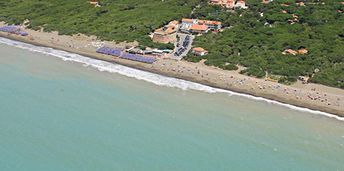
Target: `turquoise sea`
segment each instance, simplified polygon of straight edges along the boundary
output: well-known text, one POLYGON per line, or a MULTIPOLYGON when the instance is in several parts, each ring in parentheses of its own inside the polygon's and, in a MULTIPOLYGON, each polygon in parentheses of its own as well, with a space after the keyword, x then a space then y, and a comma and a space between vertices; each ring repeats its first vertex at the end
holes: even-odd
POLYGON ((117 65, 108 64, 67 53, 11 41, 0 38, 0 171, 67 171, 88 170, 115 171, 119 170, 166 171, 250 171, 254 170, 269 171, 338 171, 344 171, 344 121, 313 113, 295 110, 287 107, 232 94, 224 93, 211 93, 213 89, 190 83, 151 74, 117 65))

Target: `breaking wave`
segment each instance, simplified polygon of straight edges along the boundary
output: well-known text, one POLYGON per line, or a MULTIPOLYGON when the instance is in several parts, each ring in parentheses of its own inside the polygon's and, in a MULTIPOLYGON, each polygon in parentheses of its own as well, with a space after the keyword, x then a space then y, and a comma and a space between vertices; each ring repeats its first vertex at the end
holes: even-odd
POLYGON ((148 82, 153 83, 160 86, 164 86, 168 87, 177 88, 184 90, 194 90, 201 91, 209 93, 225 93, 231 96, 234 95, 265 102, 282 106, 295 110, 304 112, 308 112, 319 115, 322 115, 339 120, 344 121, 344 117, 340 117, 336 115, 328 113, 295 106, 288 104, 283 103, 276 101, 250 95, 240 93, 232 92, 232 91, 215 88, 197 83, 170 77, 168 77, 128 67, 100 60, 94 59, 80 55, 50 48, 37 46, 4 38, 0 37, 0 43, 5 44, 27 50, 41 53, 57 57, 65 61, 69 61, 81 63, 85 66, 90 66, 102 71, 120 74, 129 77, 148 82))

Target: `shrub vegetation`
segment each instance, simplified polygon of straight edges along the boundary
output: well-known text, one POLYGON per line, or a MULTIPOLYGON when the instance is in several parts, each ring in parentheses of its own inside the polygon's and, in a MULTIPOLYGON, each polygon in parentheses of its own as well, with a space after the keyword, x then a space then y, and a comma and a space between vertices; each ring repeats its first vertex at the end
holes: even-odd
POLYGON ((0 19, 11 24, 20 24, 27 18, 30 22, 28 27, 37 30, 44 27, 44 31, 57 31, 61 34, 66 35, 81 33, 88 35, 95 35, 104 40, 113 40, 118 42, 129 41, 138 41, 141 45, 162 48, 171 48, 171 44, 163 44, 153 43, 148 36, 150 32, 172 20, 178 20, 183 17, 188 17, 194 7, 201 2, 198 0, 110 0, 100 0, 102 8, 96 8, 89 4, 89 0, 8 0, 0 2, 0 19))
POLYGON ((317 1, 305 3, 305 6, 298 6, 294 0, 276 0, 269 4, 263 4, 256 0, 248 0, 249 9, 230 11, 204 3, 192 13, 192 17, 206 19, 222 21, 224 26, 229 28, 220 33, 210 33, 200 36, 195 39, 194 45, 202 47, 209 51, 208 55, 201 57, 194 56, 189 54, 186 60, 197 62, 202 59, 206 59, 206 64, 223 68, 223 63, 238 64, 248 68, 240 73, 260 77, 264 77, 266 72, 270 75, 280 75, 280 83, 288 83, 295 82, 298 76, 311 76, 310 81, 336 87, 344 88, 344 18, 343 16, 344 6, 339 3, 340 1, 331 0, 320 2, 317 1), (282 52, 286 49, 292 49, 297 50, 304 47, 310 52, 304 55, 283 55, 282 52), (298 16, 298 22, 291 24, 287 21, 295 18, 291 14, 298 16), (281 3, 286 3, 290 6, 282 6, 281 3), (313 72, 318 69, 320 72, 313 72))

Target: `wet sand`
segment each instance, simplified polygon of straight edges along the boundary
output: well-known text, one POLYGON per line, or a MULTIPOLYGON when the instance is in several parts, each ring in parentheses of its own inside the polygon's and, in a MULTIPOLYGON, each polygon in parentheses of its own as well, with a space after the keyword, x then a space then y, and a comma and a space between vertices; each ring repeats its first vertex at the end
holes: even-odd
MULTIPOLYGON (((111 56, 99 54, 95 52, 97 48, 104 44, 113 47, 123 47, 127 45, 134 45, 138 42, 116 44, 116 42, 100 41, 94 36, 77 35, 71 36, 63 36, 59 35, 55 32, 49 33, 39 31, 35 31, 26 29, 30 35, 26 37, 0 32, 0 36, 36 45, 49 47, 75 53, 94 58, 111 62, 163 75, 182 79, 195 82, 214 87, 252 95, 262 97, 297 106, 325 112, 335 114, 339 116, 344 116, 344 90, 342 89, 325 86, 317 84, 302 84, 298 82, 290 86, 284 85, 278 83, 239 74, 238 71, 227 71, 214 67, 207 66, 202 63, 192 63, 185 61, 177 61, 169 59, 159 58, 154 64, 147 64, 118 58, 111 56)), ((0 26, 6 25, 2 22, 0 22, 0 26)))

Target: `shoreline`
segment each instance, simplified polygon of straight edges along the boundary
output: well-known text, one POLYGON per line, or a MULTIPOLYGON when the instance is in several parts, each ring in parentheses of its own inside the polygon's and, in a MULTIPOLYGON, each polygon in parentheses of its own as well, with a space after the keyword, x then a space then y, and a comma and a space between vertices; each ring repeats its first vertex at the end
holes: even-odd
MULTIPOLYGON (((226 71, 196 63, 191 63, 184 61, 177 61, 166 59, 159 59, 155 64, 148 64, 136 62, 96 53, 94 48, 75 48, 66 46, 63 46, 64 40, 60 44, 49 43, 49 39, 44 37, 48 35, 58 39, 58 38, 63 39, 67 37, 77 42, 73 36, 58 36, 57 34, 40 32, 29 30, 24 30, 29 32, 29 34, 35 36, 31 41, 29 37, 24 37, 0 32, 0 36, 17 41, 32 44, 38 46, 47 47, 77 54, 88 57, 113 63, 165 76, 185 80, 220 89, 232 91, 237 93, 241 93, 257 97, 261 97, 278 102, 295 106, 328 113, 343 117, 344 115, 344 90, 320 85, 305 86, 300 88, 293 86, 288 86, 277 83, 251 77, 239 74, 234 71, 226 71), (326 95, 326 102, 310 101, 303 98, 303 95, 312 94, 318 94, 321 93, 326 95), (322 88, 321 92, 312 92, 311 87, 322 88), (293 91, 303 94, 299 96, 292 94, 293 91), (338 106, 327 104, 335 104, 337 99, 338 106), (270 88, 275 86, 279 89, 270 88), (285 94, 281 94, 284 90, 285 94)), ((71 41, 67 38, 66 38, 66 41, 71 41)))

